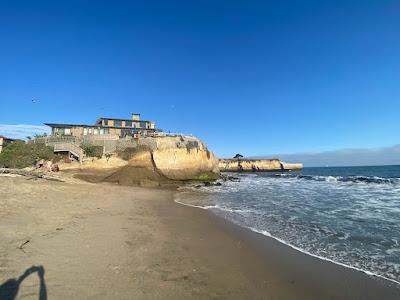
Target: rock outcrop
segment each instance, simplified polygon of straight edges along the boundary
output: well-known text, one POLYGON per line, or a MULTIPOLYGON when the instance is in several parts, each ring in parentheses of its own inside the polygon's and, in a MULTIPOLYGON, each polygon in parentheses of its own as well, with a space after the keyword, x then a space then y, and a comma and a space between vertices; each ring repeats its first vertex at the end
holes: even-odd
POLYGON ((218 160, 213 153, 208 150, 205 144, 196 138, 187 136, 167 136, 163 137, 150 137, 139 139, 137 148, 128 148, 123 155, 127 161, 126 165, 118 169, 112 174, 106 177, 104 181, 115 182, 127 185, 136 184, 149 186, 171 181, 194 180, 198 179, 205 180, 217 179, 219 175, 218 160))
POLYGON ((283 166, 283 170, 299 170, 303 169, 303 164, 301 163, 291 163, 281 162, 282 166, 283 166))
POLYGON ((186 180, 209 177, 213 179, 218 178, 219 174, 218 164, 218 160, 213 153, 209 151, 204 143, 197 139, 192 137, 164 137, 162 138, 156 138, 156 147, 151 151, 155 168, 164 176, 172 180, 186 180))
POLYGON ((282 162, 278 159, 219 159, 219 168, 221 172, 248 172, 277 171, 294 170, 298 170, 303 168, 303 164, 294 164, 282 162))

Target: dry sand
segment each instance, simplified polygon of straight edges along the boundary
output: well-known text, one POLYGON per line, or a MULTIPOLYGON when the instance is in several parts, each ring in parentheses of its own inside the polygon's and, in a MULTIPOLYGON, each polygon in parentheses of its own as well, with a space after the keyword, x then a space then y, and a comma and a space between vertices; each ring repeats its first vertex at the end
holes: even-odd
POLYGON ((71 181, 65 183, 19 177, 0 177, 0 299, 21 299, 222 299, 377 299, 394 299, 400 295, 399 290, 393 286, 360 273, 302 255, 270 239, 264 238, 224 222, 204 211, 175 204, 172 199, 174 191, 71 181))

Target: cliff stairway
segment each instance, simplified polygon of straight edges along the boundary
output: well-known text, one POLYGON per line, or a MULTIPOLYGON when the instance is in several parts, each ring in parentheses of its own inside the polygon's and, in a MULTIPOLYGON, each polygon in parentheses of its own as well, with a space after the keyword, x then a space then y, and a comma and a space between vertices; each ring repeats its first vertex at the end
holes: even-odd
POLYGON ((53 143, 54 148, 54 152, 68 152, 73 155, 82 163, 82 161, 84 157, 84 152, 82 148, 77 144, 72 142, 60 142, 58 143, 53 143))

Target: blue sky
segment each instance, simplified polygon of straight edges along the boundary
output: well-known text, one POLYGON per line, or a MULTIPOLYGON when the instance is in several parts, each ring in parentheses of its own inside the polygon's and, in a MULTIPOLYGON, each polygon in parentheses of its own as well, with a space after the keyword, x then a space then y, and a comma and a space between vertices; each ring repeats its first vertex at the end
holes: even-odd
POLYGON ((130 112, 141 112, 143 118, 153 120, 165 131, 191 133, 203 139, 218 156, 230 156, 236 153, 253 156, 275 153, 315 152, 347 148, 378 148, 399 144, 400 118, 400 1, 359 1, 197 1, 152 1, 1 1, 0 6, 0 134, 14 129, 8 125, 40 125, 45 122, 93 123, 97 117, 130 117, 130 112))

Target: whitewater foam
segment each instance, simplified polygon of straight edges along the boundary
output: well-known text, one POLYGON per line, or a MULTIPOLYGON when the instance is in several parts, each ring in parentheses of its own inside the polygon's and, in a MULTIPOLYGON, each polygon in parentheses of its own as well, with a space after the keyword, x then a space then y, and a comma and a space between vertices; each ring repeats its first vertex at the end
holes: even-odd
MULTIPOLYGON (((398 281, 370 271, 353 266, 336 261, 332 259, 317 255, 310 252, 306 250, 291 244, 273 235, 269 232, 265 230, 259 230, 253 227, 246 226, 242 226, 239 224, 233 222, 234 224, 250 230, 254 232, 275 240, 297 251, 324 261, 327 261, 343 267, 351 269, 364 273, 368 275, 387 280, 400 286, 400 281, 398 281)), ((174 198, 174 202, 185 206, 206 210, 217 209, 223 209, 216 205, 208 205, 204 206, 184 203, 175 196, 174 198)), ((226 211, 234 212, 234 210, 228 210, 226 211)), ((233 220, 228 220, 231 221, 233 220)))

